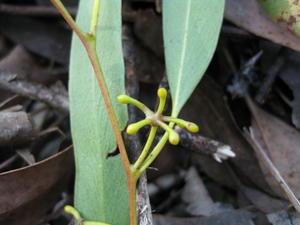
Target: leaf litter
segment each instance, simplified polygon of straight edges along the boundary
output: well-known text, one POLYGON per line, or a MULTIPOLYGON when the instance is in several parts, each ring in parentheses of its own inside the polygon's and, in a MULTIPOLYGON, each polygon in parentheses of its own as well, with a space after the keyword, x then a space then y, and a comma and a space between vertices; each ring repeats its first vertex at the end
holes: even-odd
MULTIPOLYGON (((184 108, 181 115, 200 124, 201 132, 194 137, 182 136, 183 144, 175 148, 168 146, 152 167, 157 169, 148 171, 151 206, 154 212, 154 224, 160 225, 171 224, 273 224, 277 225, 290 224, 299 224, 299 215, 291 206, 297 204, 296 199, 290 201, 292 194, 299 198, 299 129, 299 109, 298 54, 300 43, 299 38, 274 22, 262 11, 254 0, 249 1, 227 0, 226 5, 225 19, 216 53, 201 83, 184 108), (254 97, 263 92, 260 104, 248 108, 244 99, 232 95, 227 90, 233 83, 234 73, 246 73, 235 68, 245 68, 246 62, 262 50, 261 55, 251 67, 246 89, 245 93, 254 97), (216 162, 212 155, 216 146, 228 146, 236 156, 221 163, 216 162), (280 176, 274 176, 257 150, 257 143, 263 150, 280 176), (280 177, 285 181, 290 190, 281 188, 280 177), (248 133, 243 133, 245 128, 251 130, 252 140, 248 133), (202 145, 197 144, 194 140, 201 140, 202 145), (259 88, 265 85, 264 92, 259 88), (296 50, 291 52, 286 47, 296 50), (272 64, 279 64, 277 69, 272 64)), ((66 93, 67 69, 70 33, 56 16, 40 20, 38 15, 14 18, 8 13, 0 28, 0 70, 2 78, 0 114, 21 115, 25 123, 13 121, 9 128, 14 133, 7 142, 0 140, 1 151, 0 158, 0 190, 6 195, 1 195, 1 208, 0 221, 6 224, 31 225, 41 221, 45 224, 64 225, 71 221, 61 210, 59 198, 64 189, 72 197, 72 150, 64 150, 70 143, 70 130, 68 122, 68 99, 66 93), (20 125, 27 132, 15 132, 16 125, 20 125), (48 95, 38 95, 38 88, 48 95), (20 84, 23 88, 17 90, 15 84, 20 84), (54 101, 46 96, 55 96, 54 101), (12 79, 8 79, 13 74, 17 75, 12 79), (25 37, 26 30, 30 38, 25 37)), ((131 64, 125 69, 136 74, 139 81, 130 86, 142 98, 151 105, 154 101, 151 96, 164 74, 161 21, 161 14, 155 10, 160 1, 150 0, 125 0, 126 7, 123 12, 124 29, 131 34, 123 37, 126 42, 131 41, 134 45, 124 46, 132 51, 124 56, 131 64)), ((49 7, 40 1, 35 7, 49 7)), ((145 129, 140 138, 142 142, 148 129, 145 129)), ((139 117, 139 113, 134 113, 134 117, 139 117)), ((70 1, 72 6, 77 4, 70 1)))

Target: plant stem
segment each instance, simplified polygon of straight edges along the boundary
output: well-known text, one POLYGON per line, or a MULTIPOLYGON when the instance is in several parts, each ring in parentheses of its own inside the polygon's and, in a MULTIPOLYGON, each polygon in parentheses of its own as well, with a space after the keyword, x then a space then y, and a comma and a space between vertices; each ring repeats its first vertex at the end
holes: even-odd
MULTIPOLYGON (((159 100, 160 98, 158 109, 157 107, 157 112, 158 114, 162 114, 163 111, 166 103, 166 98, 167 96, 166 91, 164 88, 163 91, 164 93, 165 91, 165 95, 163 96, 162 97, 159 93, 159 100)), ((163 90, 161 89, 160 88, 158 92, 161 90, 163 90)))
POLYGON ((144 147, 139 157, 136 162, 135 162, 133 167, 137 170, 141 165, 144 161, 144 160, 146 157, 152 144, 155 137, 157 131, 157 127, 155 126, 151 126, 150 132, 148 138, 144 147))
POLYGON ((135 134, 138 130, 147 125, 150 125, 151 124, 151 120, 146 118, 147 119, 144 119, 138 122, 131 124, 127 127, 127 133, 130 134, 135 134))
POLYGON ((129 197, 130 211, 130 225, 136 225, 138 224, 137 207, 136 199, 137 189, 137 180, 139 180, 134 177, 134 171, 136 171, 132 168, 131 178, 131 182, 128 182, 128 193, 129 197))
POLYGON ((185 121, 185 120, 173 117, 168 116, 164 116, 163 119, 165 121, 169 122, 173 122, 180 126, 182 128, 187 127, 187 126, 189 122, 185 121))
MULTIPOLYGON (((96 49, 96 37, 93 35, 88 35, 81 30, 68 12, 63 5, 60 0, 50 0, 62 15, 70 26, 76 33, 79 37, 87 52, 89 58, 93 67, 102 96, 108 113, 116 140, 117 144, 119 148, 124 165, 127 165, 125 169, 130 175, 130 164, 128 158, 123 140, 117 120, 108 91, 99 61, 98 55, 96 49)), ((93 15, 98 17, 99 13, 94 13, 93 15)), ((93 18, 92 21, 97 21, 97 19, 93 18)))
POLYGON ((120 130, 117 120, 116 115, 113 109, 111 101, 108 93, 107 88, 102 72, 97 54, 95 48, 90 47, 94 45, 92 43, 96 41, 94 39, 90 46, 89 44, 87 50, 87 51, 93 67, 94 69, 95 74, 97 78, 98 84, 100 88, 103 99, 110 118, 115 137, 118 146, 123 162, 126 172, 126 174, 131 174, 130 167, 130 163, 127 154, 123 139, 120 130))
POLYGON ((157 157, 165 145, 168 140, 169 134, 168 132, 165 132, 163 136, 159 142, 158 143, 153 150, 145 160, 139 169, 138 169, 134 172, 134 176, 137 180, 143 173, 157 157))
POLYGON ((146 105, 135 99, 129 96, 125 95, 121 95, 122 98, 124 98, 119 100, 119 101, 124 104, 132 104, 136 106, 136 107, 142 111, 143 111, 146 116, 149 115, 153 114, 153 113, 146 105))
POLYGON ((84 42, 87 35, 83 32, 75 22, 70 14, 60 0, 50 0, 51 2, 56 8, 73 30, 78 36, 82 42, 84 42))
POLYGON ((175 133, 176 133, 172 128, 163 122, 162 122, 159 120, 157 121, 158 125, 159 125, 166 131, 170 134, 175 133))
MULTIPOLYGON (((123 164, 127 178, 130 209, 130 225, 137 225, 136 200, 136 180, 133 175, 133 171, 130 164, 125 146, 120 130, 117 120, 108 91, 101 67, 96 49, 96 28, 98 21, 99 9, 93 9, 91 28, 92 26, 92 34, 87 34, 83 32, 75 22, 60 0, 50 0, 78 36, 86 50, 94 71, 105 105, 111 122, 114 134, 120 153, 123 164)), ((94 0, 97 1, 94 6, 100 7, 99 0, 94 0)))

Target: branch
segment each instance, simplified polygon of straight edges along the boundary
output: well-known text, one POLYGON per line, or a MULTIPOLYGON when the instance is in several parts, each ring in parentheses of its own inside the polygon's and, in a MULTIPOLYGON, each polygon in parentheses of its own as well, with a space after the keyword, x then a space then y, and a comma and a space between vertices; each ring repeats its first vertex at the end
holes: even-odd
POLYGON ((68 97, 65 90, 63 88, 56 86, 57 87, 48 88, 38 83, 31 82, 24 80, 18 79, 16 74, 7 73, 3 72, 0 72, 0 88, 22 96, 27 97, 31 99, 41 101, 58 110, 68 115, 69 109, 69 104, 68 97))
MULTIPOLYGON (((133 45, 134 45, 133 38, 133 33, 130 29, 126 25, 123 31, 123 41, 125 62, 126 76, 126 93, 136 99, 139 95, 139 86, 138 75, 136 66, 136 62, 137 56, 134 50, 133 45)), ((147 186, 147 181, 146 174, 143 174, 140 178, 138 183, 137 192, 137 203, 139 223, 141 225, 153 225, 152 219, 151 208, 147 186)), ((129 135, 126 133, 125 138, 127 146, 129 157, 132 162, 137 160, 141 152, 142 146, 140 140, 139 135, 129 135)), ((137 112, 137 108, 132 105, 128 105, 129 124, 138 120, 137 112)))
POLYGON ((226 159, 230 157, 235 157, 235 153, 232 151, 230 146, 218 141, 205 137, 202 136, 198 134, 192 134, 188 132, 184 129, 177 127, 174 129, 179 133, 181 141, 180 144, 187 149, 189 149, 197 153, 202 153, 210 155, 214 157, 216 161, 221 162, 226 159))

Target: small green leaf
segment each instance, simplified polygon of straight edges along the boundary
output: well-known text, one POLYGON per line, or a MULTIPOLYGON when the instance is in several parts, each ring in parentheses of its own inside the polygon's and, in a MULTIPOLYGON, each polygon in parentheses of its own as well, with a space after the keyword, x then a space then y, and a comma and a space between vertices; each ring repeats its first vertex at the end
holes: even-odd
POLYGON ((223 17, 224 7, 224 0, 163 0, 163 29, 165 52, 166 67, 173 103, 173 107, 172 116, 177 116, 183 106, 200 80, 208 66, 214 52, 216 46, 223 17))
MULTIPOLYGON (((75 206, 81 214, 84 219, 92 221, 97 221, 115 225, 129 225, 129 214, 128 191, 126 177, 120 156, 107 158, 107 154, 115 150, 116 146, 114 135, 102 97, 90 62, 86 52, 81 43, 75 34, 72 43, 70 69, 69 91, 70 97, 71 129, 75 152, 76 170, 75 193, 75 206)), ((97 29, 97 50, 111 99, 113 103, 113 107, 117 115, 120 128, 123 129, 127 121, 127 111, 126 106, 116 103, 117 96, 125 92, 124 83, 124 65, 122 52, 121 35, 121 0, 101 0, 99 22, 97 29)), ((81 0, 78 12, 77 22, 84 32, 89 32, 93 4, 93 0, 81 0)))

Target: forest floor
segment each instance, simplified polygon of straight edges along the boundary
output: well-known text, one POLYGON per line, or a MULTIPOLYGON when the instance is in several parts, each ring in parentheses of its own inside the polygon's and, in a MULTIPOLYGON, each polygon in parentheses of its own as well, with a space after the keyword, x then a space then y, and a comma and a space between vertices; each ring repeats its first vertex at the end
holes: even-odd
MULTIPOLYGON (((261 10, 255 0, 227 0, 224 20, 217 48, 212 61, 203 78, 181 113, 182 118, 195 122, 200 126, 200 133, 191 135, 180 129, 181 143, 176 147, 168 145, 161 155, 147 172, 149 196, 155 225, 184 225, 188 224, 207 225, 269 225, 300 225, 299 203, 300 189, 300 38, 271 20, 261 10), (217 154, 220 148, 230 148, 236 156, 221 161, 217 154)), ((71 31, 60 16, 47 0, 0 0, 0 191, 0 224, 13 225, 65 225, 71 223, 71 217, 63 212, 63 205, 72 204, 74 179, 74 167, 69 118, 68 83, 68 70, 71 39, 71 31)), ((160 1, 150 0, 128 0, 123 2, 123 42, 127 76, 127 92, 137 93, 138 98, 154 109, 156 102, 156 90, 159 85, 166 86, 162 31, 162 19, 160 1)), ((65 1, 71 13, 76 16, 77 4, 75 0, 65 1)), ((148 130, 144 128, 139 140, 143 143, 148 130)), ((143 118, 139 113, 133 111, 135 118, 143 118)))

